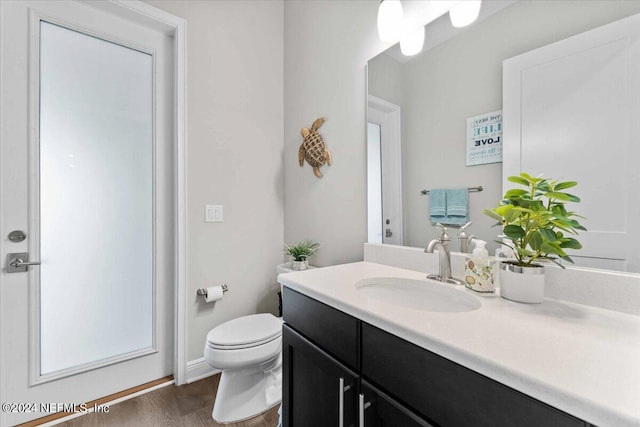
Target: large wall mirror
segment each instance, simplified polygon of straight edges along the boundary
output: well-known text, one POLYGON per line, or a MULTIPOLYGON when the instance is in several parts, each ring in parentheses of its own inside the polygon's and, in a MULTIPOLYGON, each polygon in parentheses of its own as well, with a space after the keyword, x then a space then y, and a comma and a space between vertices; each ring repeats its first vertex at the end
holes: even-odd
MULTIPOLYGON (((442 188, 461 188, 482 187, 482 192, 469 192, 469 219, 473 222, 466 232, 488 242, 489 250, 493 253, 499 228, 493 227, 494 221, 482 214, 483 209, 495 206, 503 194, 503 162, 466 166, 467 118, 503 110, 503 61, 547 45, 639 13, 640 2, 611 0, 497 1, 484 0, 479 19, 469 27, 458 29, 451 26, 447 14, 426 26, 425 46, 421 54, 405 58, 396 45, 368 61, 367 70, 368 91, 367 124, 369 203, 369 241, 420 247, 440 234, 429 219, 430 199, 421 191, 442 188)), ((602 164, 606 157, 610 163, 615 156, 589 158, 568 154, 547 144, 545 153, 551 156, 567 156, 568 161, 581 162, 592 165, 594 174, 606 175, 608 169, 619 167, 619 164, 602 164)), ((640 272, 639 262, 617 264, 603 263, 585 258, 578 264, 589 267, 640 272)), ((576 187, 575 194, 593 199, 598 196, 588 192, 607 191, 589 184, 576 187)), ((456 238, 459 230, 451 226, 452 251, 459 250, 456 238)), ((640 259, 640 240, 632 243, 640 259)), ((640 212, 637 218, 630 217, 628 221, 640 222, 640 212)), ((505 117, 504 126, 509 127, 509 117, 505 117)))

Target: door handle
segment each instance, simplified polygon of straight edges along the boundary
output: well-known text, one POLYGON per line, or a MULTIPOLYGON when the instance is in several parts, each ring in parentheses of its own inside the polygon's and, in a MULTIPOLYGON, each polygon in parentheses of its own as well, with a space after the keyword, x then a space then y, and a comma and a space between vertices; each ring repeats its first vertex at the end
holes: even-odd
POLYGON ((32 262, 24 261, 20 258, 16 258, 12 260, 11 259, 10 266, 16 268, 23 266, 27 266, 38 265, 42 264, 38 261, 34 261, 32 262))
POLYGON ((371 402, 365 402, 365 397, 363 393, 359 393, 359 414, 358 419, 359 427, 365 427, 365 410, 369 407, 371 406, 371 402))
POLYGON ((7 273, 27 272, 29 266, 40 265, 40 261, 29 261, 28 253, 8 253, 5 268, 7 273))
POLYGON ((351 385, 346 385, 345 387, 345 382, 344 378, 340 377, 339 380, 339 418, 338 427, 344 427, 344 393, 351 389, 351 385))

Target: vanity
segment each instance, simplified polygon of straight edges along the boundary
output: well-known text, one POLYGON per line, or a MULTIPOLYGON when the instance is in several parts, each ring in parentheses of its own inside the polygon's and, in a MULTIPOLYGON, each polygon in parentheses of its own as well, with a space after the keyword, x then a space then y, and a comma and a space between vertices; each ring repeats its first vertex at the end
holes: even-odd
POLYGON ((640 425, 640 320, 637 316, 556 300, 548 300, 538 305, 517 304, 500 298, 484 298, 462 288, 429 280, 420 272, 365 261, 278 276, 283 288, 283 426, 466 426, 627 426, 640 425), (444 291, 442 299, 454 301, 453 305, 419 307, 428 294, 434 295, 444 291), (394 280, 400 288, 395 288, 397 299, 386 299, 384 293, 369 289, 391 287, 394 280), (418 288, 422 282, 425 286, 425 295, 418 288))

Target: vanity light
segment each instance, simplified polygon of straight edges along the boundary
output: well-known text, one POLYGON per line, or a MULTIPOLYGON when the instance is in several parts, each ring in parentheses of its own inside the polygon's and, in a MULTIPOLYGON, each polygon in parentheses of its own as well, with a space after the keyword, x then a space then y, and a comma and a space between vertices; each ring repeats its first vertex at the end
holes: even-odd
POLYGON ((481 4, 481 0, 464 0, 466 1, 461 1, 450 9, 449 12, 451 22, 454 27, 463 27, 468 25, 475 21, 479 15, 481 4))
POLYGON ((385 42, 397 42, 400 36, 403 18, 403 8, 400 0, 381 0, 378 11, 377 20, 378 33, 381 40, 385 42))
POLYGON ((402 54, 406 56, 412 56, 417 54, 421 52, 424 44, 425 34, 425 29, 423 26, 405 33, 402 37, 400 41, 400 46, 402 54))

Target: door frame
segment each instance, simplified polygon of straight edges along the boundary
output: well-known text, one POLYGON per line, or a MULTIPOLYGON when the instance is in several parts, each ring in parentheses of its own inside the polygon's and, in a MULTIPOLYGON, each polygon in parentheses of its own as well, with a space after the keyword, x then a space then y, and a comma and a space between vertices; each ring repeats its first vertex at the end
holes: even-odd
POLYGON ((399 240, 397 245, 403 245, 404 239, 403 223, 404 223, 402 178, 401 107, 385 100, 372 95, 367 95, 367 123, 371 122, 381 124, 381 169, 382 191, 382 204, 383 224, 379 224, 383 230, 381 242, 385 243, 384 225, 384 217, 388 215, 388 210, 385 210, 385 205, 396 214, 398 223, 393 226, 399 240), (396 193, 393 197, 389 200, 391 194, 396 193), (385 203, 385 193, 388 197, 385 203), (389 171, 395 172, 391 175, 389 171))
MULTIPOLYGON (((174 130, 172 141, 174 174, 173 178, 174 194, 174 308, 175 319, 174 330, 174 373, 175 383, 179 385, 186 382, 187 355, 187 249, 186 241, 187 237, 187 102, 186 60, 187 48, 187 24, 185 19, 178 17, 137 0, 113 0, 106 2, 94 2, 84 3, 96 8, 161 32, 173 38, 173 86, 174 106, 173 110, 174 130)), ((0 32, 0 93, 4 88, 4 80, 2 63, 6 50, 2 32, 0 32)), ((5 349, 5 331, 9 326, 4 318, 5 313, 0 313, 0 348, 5 349)), ((7 386, 3 384, 0 388, 0 402, 7 402, 7 386)), ((4 358, 0 358, 0 377, 4 377, 7 367, 4 358)), ((4 4, 0 1, 0 23, 5 19, 4 4)), ((3 275, 0 275, 0 300, 4 295, 3 275)), ((3 134, 0 132, 0 156, 4 147, 3 134)), ((3 125, 3 108, 0 103, 0 129, 3 125)), ((0 193, 0 204, 3 197, 0 193)))

